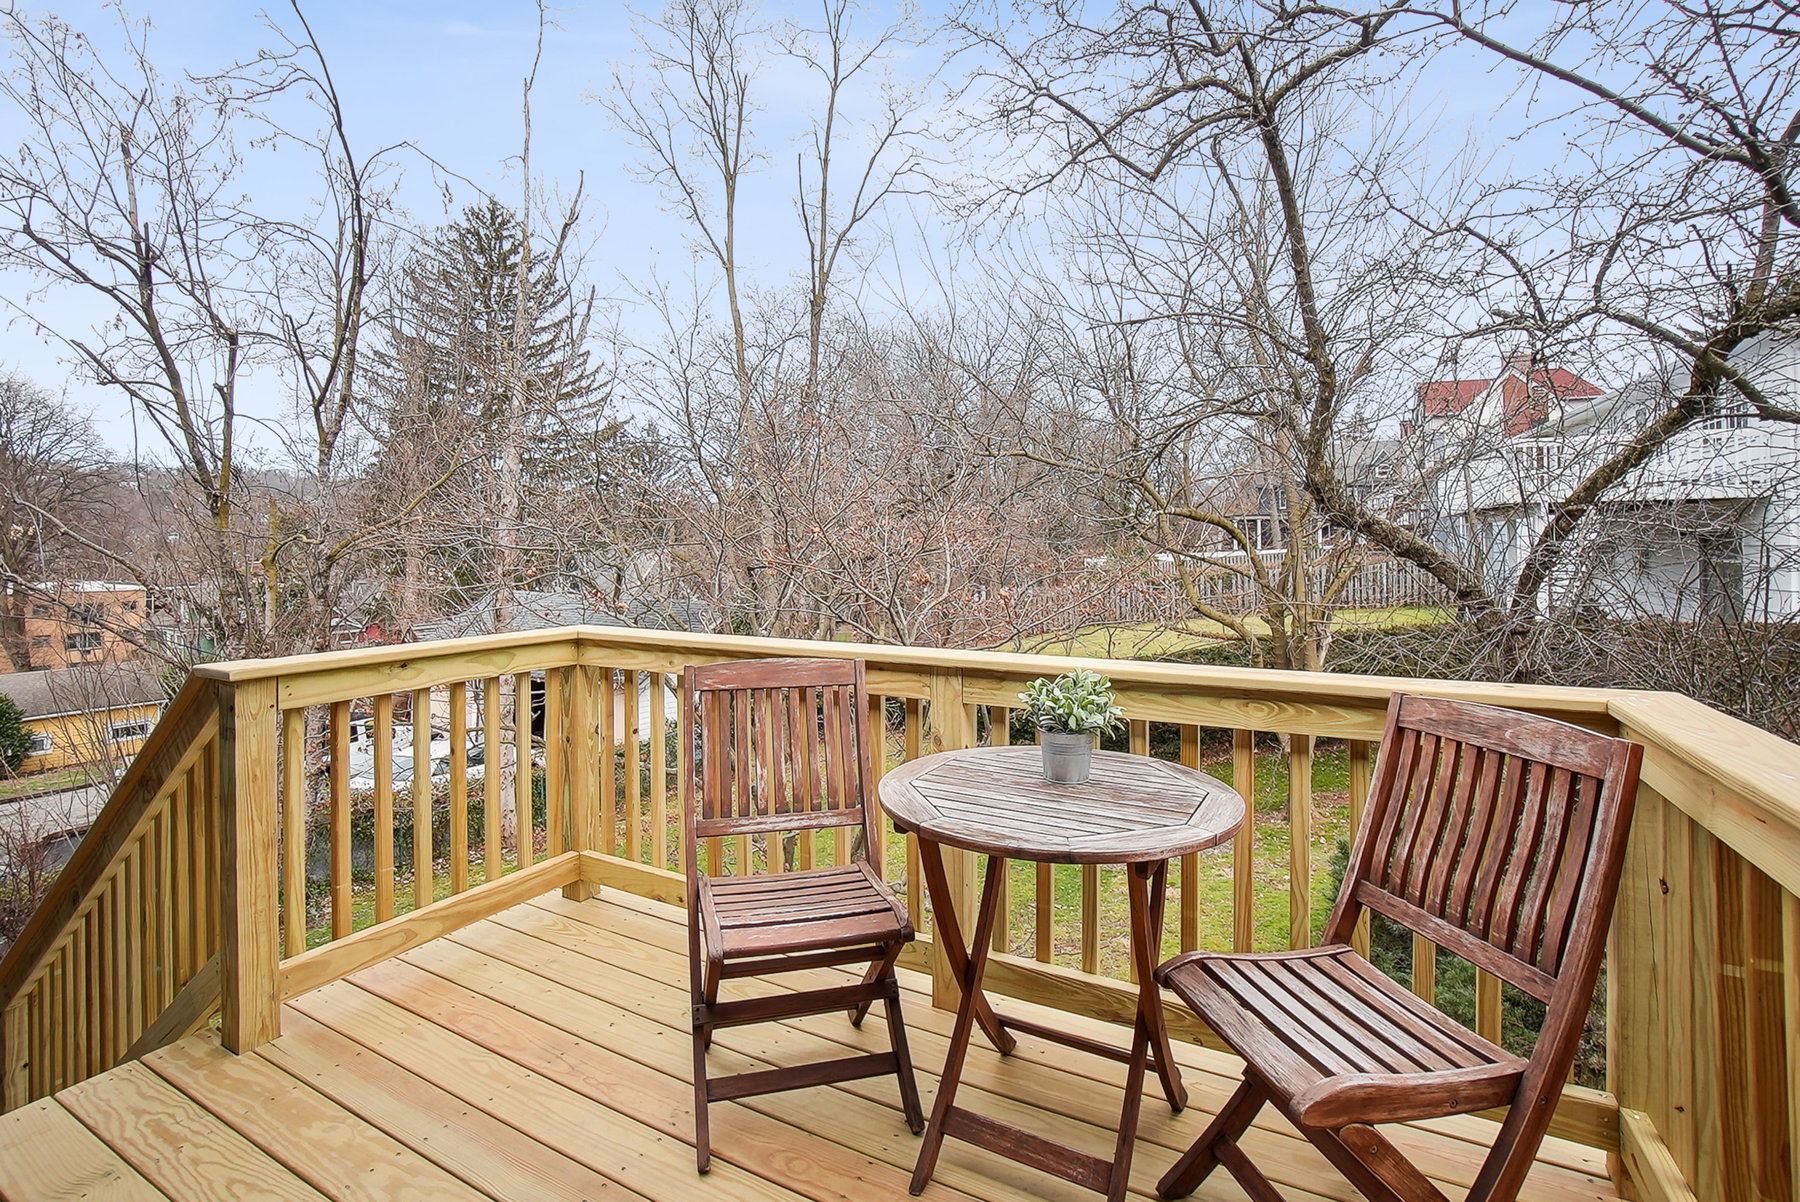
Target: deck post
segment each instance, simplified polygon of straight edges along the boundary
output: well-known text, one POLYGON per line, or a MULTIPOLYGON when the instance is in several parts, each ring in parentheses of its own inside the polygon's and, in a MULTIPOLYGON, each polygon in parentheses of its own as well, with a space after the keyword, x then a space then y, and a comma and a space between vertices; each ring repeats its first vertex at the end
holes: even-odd
MULTIPOLYGON (((975 744, 974 708, 964 702, 964 682, 960 672, 935 672, 930 677, 925 751, 929 753, 967 748, 975 744)), ((944 846, 941 857, 962 932, 974 931, 978 905, 976 855, 965 850, 944 846)), ((960 1001, 961 988, 950 968, 948 958, 937 951, 942 931, 933 919, 932 998, 934 1007, 954 1011, 960 1001)))
MULTIPOLYGON (((610 748, 611 739, 598 740, 599 689, 611 689, 612 670, 579 664, 571 669, 569 703, 565 711, 563 738, 566 751, 563 760, 568 779, 567 848, 572 851, 609 851, 611 832, 603 832, 598 797, 601 774, 613 771, 613 763, 597 763, 601 747, 610 748)), ((598 884, 578 878, 563 888, 563 896, 571 901, 587 900, 600 892, 598 884)))
POLYGON ((279 981, 276 775, 276 680, 266 678, 219 687, 219 799, 221 863, 221 1006, 223 1043, 233 1053, 245 1053, 279 1036, 279 981))

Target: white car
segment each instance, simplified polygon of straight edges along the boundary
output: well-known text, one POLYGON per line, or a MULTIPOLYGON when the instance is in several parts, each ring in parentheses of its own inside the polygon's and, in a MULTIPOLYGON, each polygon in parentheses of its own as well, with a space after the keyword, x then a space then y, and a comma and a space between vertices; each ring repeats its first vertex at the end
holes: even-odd
MULTIPOLYGON (((352 746, 349 757, 350 769, 349 785, 352 790, 372 790, 376 784, 373 746, 352 746)), ((410 741, 402 745, 397 740, 392 752, 391 780, 394 785, 410 785, 415 775, 415 757, 410 741)), ((434 737, 429 744, 430 777, 435 780, 448 780, 451 773, 451 745, 448 739, 434 737)), ((479 777, 485 769, 485 748, 479 733, 470 736, 466 754, 466 772, 472 778, 479 777)), ((502 767, 510 766, 515 754, 510 746, 502 745, 502 767)))

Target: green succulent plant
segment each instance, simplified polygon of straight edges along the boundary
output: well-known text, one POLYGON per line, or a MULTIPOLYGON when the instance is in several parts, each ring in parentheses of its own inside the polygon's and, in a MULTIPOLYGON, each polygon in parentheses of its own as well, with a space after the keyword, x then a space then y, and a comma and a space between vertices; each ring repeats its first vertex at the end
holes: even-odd
POLYGON ((1079 669, 1054 678, 1040 678, 1030 683, 1019 696, 1032 720, 1040 730, 1052 733, 1085 734, 1115 734, 1124 724, 1124 712, 1115 703, 1110 678, 1092 671, 1079 669))

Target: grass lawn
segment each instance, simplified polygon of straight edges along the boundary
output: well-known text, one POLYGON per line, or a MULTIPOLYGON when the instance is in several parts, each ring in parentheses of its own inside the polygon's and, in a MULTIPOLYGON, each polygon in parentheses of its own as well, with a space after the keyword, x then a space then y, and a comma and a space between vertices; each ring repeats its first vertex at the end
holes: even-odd
MULTIPOLYGON (((1272 738, 1258 745, 1254 814, 1255 942, 1259 951, 1288 947, 1289 824, 1287 817, 1289 765, 1272 738)), ((1348 782, 1347 751, 1343 744, 1326 742, 1317 747, 1313 759, 1313 818, 1311 861, 1314 935, 1321 931, 1331 904, 1330 857, 1334 842, 1347 833, 1348 782)), ((1233 930, 1231 852, 1229 844, 1200 856, 1197 881, 1183 881, 1178 866, 1171 868, 1164 952, 1178 952, 1181 891, 1191 887, 1199 892, 1199 947, 1228 950, 1233 930)), ((1127 904, 1121 869, 1101 868, 1099 872, 1100 972, 1117 978, 1126 975, 1129 950, 1127 904)), ((1056 865, 1052 875, 1052 962, 1080 967, 1081 868, 1056 865)), ((1035 954, 1035 864, 1015 862, 1010 868, 1012 891, 1009 931, 1011 950, 1026 957, 1035 954)), ((329 941, 329 884, 315 879, 308 886, 309 948, 329 941)), ((352 888, 352 927, 359 930, 375 922, 373 876, 358 872, 352 888)), ((905 840, 890 830, 886 868, 889 881, 905 881, 905 840)), ((675 871, 679 815, 673 788, 668 799, 669 821, 664 840, 665 866, 675 871)), ((414 888, 409 864, 402 863, 396 873, 396 914, 413 910, 414 888)), ((1202 769, 1232 784, 1233 763, 1228 749, 1203 757, 1202 769)), ((450 897, 449 861, 440 858, 434 876, 434 899, 450 897)), ((822 866, 833 862, 832 834, 819 833, 815 861, 822 866)), ((469 874, 472 885, 483 881, 478 854, 469 874)), ((752 852, 760 868, 767 850, 759 846, 752 852)), ((725 845, 728 865, 737 858, 731 841, 725 845)), ((518 863, 509 856, 504 872, 517 871, 518 863)), ((479 832, 471 835, 471 847, 480 848, 479 832)), ((648 814, 641 827, 648 848, 648 814)), ((890 739, 890 745, 897 754, 899 739, 890 739)))
MULTIPOLYGON (((1286 949, 1289 944, 1289 863, 1290 829, 1287 817, 1289 773, 1286 755, 1258 748, 1254 813, 1255 949, 1286 949)), ((1321 933, 1331 905, 1330 855, 1335 841, 1347 833, 1348 791, 1348 752, 1342 744, 1325 744, 1316 750, 1313 761, 1313 818, 1311 862, 1314 937, 1321 933)), ((1198 947, 1229 951, 1233 929, 1231 848, 1228 844, 1200 856, 1198 878, 1192 885, 1199 893, 1198 947)), ((1100 868, 1099 873, 1100 973, 1121 978, 1128 973, 1128 907, 1121 868, 1100 868)), ((1081 867, 1053 866, 1051 898, 1052 962, 1077 969, 1080 965, 1081 867)), ((1009 866, 1012 901, 1009 917, 1009 946, 1013 954, 1035 956, 1036 864, 1015 862, 1009 866)), ((1177 865, 1171 867, 1163 948, 1165 956, 1179 952, 1181 892, 1188 887, 1177 865)), ((904 840, 889 840, 888 878, 904 880, 904 840)), ((1202 768, 1230 785, 1234 769, 1228 754, 1202 762, 1202 768)))
MULTIPOLYGON (((1076 632, 1072 637, 1056 634, 1025 638, 1000 649, 1033 653, 1109 658, 1156 658, 1178 654, 1233 637, 1225 627, 1209 620, 1197 619, 1177 624, 1153 623, 1099 626, 1076 632)), ((1337 626, 1366 629, 1401 629, 1439 624, 1449 619, 1449 611, 1438 607, 1401 607, 1363 610, 1346 610, 1336 613, 1332 619, 1337 626)), ((1266 636, 1266 621, 1256 616, 1247 620, 1253 632, 1266 636)))
POLYGON ((33 774, 0 781, 0 800, 84 787, 93 782, 86 768, 74 767, 33 774))

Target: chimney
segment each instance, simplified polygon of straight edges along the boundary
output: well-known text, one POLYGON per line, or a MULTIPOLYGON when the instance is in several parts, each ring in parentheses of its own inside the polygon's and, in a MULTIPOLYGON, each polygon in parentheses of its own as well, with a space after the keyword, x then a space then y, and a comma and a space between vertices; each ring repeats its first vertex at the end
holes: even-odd
POLYGON ((1529 384, 1533 365, 1533 353, 1528 345, 1504 354, 1499 375, 1516 374, 1529 384))

